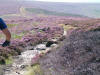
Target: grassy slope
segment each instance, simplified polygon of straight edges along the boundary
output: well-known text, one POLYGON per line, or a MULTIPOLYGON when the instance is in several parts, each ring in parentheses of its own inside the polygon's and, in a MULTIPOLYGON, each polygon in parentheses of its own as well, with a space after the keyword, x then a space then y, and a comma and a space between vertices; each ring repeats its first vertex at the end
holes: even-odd
POLYGON ((85 16, 73 14, 66 13, 56 12, 43 9, 37 8, 26 8, 26 11, 36 14, 41 14, 50 15, 63 16, 70 16, 79 17, 83 17, 85 16))
POLYGON ((51 2, 53 3, 47 2, 28 2, 26 6, 25 4, 26 7, 29 3, 31 8, 31 6, 34 7, 41 8, 46 10, 58 12, 62 12, 68 14, 66 13, 81 15, 91 17, 100 18, 100 4, 98 3, 99 4, 93 3, 88 4, 90 3, 60 3, 54 2, 56 3, 51 2))
MULTIPOLYGON (((55 14, 59 15, 58 12, 61 14, 62 12, 64 16, 65 14, 66 16, 66 14, 74 16, 73 15, 73 14, 87 16, 91 17, 100 18, 100 4, 98 4, 92 3, 94 4, 90 3, 92 4, 86 3, 88 4, 82 3, 58 3, 54 2, 56 3, 51 2, 53 3, 47 2, 43 2, 33 1, 29 1, 25 2, 24 0, 24 2, 20 1, 19 2, 15 0, 2 0, 4 1, 0 1, 0 10, 3 12, 0 12, 0 17, 2 15, 11 14, 15 14, 19 13, 19 10, 21 6, 26 7, 34 7, 43 9, 51 11, 55 11, 55 14)), ((53 13, 54 15, 54 12, 53 13)))

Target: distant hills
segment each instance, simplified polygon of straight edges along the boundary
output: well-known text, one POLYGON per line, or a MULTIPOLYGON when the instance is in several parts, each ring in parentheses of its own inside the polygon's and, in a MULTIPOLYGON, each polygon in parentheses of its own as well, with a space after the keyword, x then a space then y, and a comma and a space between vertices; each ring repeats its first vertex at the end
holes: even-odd
POLYGON ((87 17, 85 16, 80 15, 76 14, 73 14, 61 12, 52 11, 39 8, 25 8, 27 12, 34 13, 32 14, 37 14, 50 15, 63 16, 67 16, 72 17, 70 16, 79 17, 87 17))
MULTIPOLYGON (((64 2, 60 3, 54 2, 55 3, 51 2, 33 2, 34 7, 36 7, 51 11, 59 12, 64 13, 68 13, 73 14, 86 16, 96 18, 100 18, 100 4, 98 3, 62 3, 64 2)), ((32 5, 32 2, 31 3, 32 5)))
POLYGON ((94 18, 100 18, 100 4, 96 3, 98 4, 94 3, 95 4, 91 3, 66 3, 60 2, 62 3, 56 2, 45 2, 33 1, 29 1, 13 0, 2 0, 4 1, 0 1, 0 15, 11 14, 15 14, 20 12, 19 10, 22 5, 23 7, 28 8, 25 10, 31 11, 29 12, 33 13, 31 12, 38 13, 42 12, 43 15, 43 13, 45 14, 52 15, 67 16, 79 16, 81 17, 86 16, 94 18))
POLYGON ((19 6, 17 1, 13 0, 0 0, 0 15, 13 14, 20 12, 19 11, 19 6))

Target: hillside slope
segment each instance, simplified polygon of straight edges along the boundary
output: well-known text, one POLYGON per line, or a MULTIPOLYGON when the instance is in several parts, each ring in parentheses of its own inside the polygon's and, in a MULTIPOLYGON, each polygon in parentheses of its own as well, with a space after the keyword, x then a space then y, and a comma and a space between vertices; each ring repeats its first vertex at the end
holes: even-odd
POLYGON ((77 17, 87 17, 85 16, 74 14, 67 13, 57 12, 51 11, 39 8, 26 8, 26 12, 27 11, 34 14, 40 14, 49 15, 62 16, 67 16, 72 17, 70 16, 77 17))
POLYGON ((34 7, 35 7, 47 10, 57 12, 68 13, 73 14, 86 16, 95 18, 99 18, 100 16, 99 12, 100 14, 100 4, 98 3, 67 3, 59 2, 61 3, 57 2, 52 3, 54 2, 42 2, 36 1, 34 2, 27 2, 23 3, 26 4, 23 6, 34 7), (31 5, 28 5, 29 4, 31 5))
POLYGON ((77 15, 86 16, 94 18, 100 18, 100 13, 99 15, 100 11, 100 5, 98 2, 97 4, 95 3, 92 4, 91 2, 91 4, 87 3, 61 3, 53 2, 55 3, 51 2, 44 2, 34 1, 30 1, 16 0, 2 0, 4 1, 0 1, 0 8, 1 6, 0 10, 3 12, 0 12, 0 15, 10 14, 14 14, 19 13, 20 9, 19 11, 20 7, 27 7, 34 8, 32 7, 39 8, 36 10, 41 9, 48 11, 52 11, 52 13, 57 14, 58 14, 58 13, 62 15, 62 14, 67 15, 67 14, 72 16, 77 15))
POLYGON ((44 74, 42 75, 100 75, 100 49, 99 51, 100 47, 100 28, 95 29, 95 27, 93 30, 85 31, 78 29, 80 30, 73 31, 71 35, 68 37, 66 39, 58 49, 53 52, 49 53, 41 59, 39 65, 40 63, 41 72, 42 70, 44 74))

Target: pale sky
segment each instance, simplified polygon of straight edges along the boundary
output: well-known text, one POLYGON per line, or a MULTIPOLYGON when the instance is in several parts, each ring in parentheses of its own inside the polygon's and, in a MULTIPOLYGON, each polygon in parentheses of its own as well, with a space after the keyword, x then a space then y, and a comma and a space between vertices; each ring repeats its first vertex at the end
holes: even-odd
POLYGON ((95 3, 99 2, 100 4, 100 0, 34 0, 37 1, 42 1, 55 2, 97 2, 95 3))

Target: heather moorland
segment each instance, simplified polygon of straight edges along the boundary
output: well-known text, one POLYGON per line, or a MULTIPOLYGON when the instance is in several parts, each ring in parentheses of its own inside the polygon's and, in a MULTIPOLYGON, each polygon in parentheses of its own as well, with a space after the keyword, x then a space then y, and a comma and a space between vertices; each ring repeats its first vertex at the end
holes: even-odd
MULTIPOLYGON (((5 4, 5 1, 1 1, 3 5, 0 5, 0 10, 2 10, 1 8, 5 8, 4 10, 2 13, 0 11, 0 15, 4 20, 7 25, 9 30, 10 30, 12 37, 10 46, 4 48, 0 46, 0 75, 100 75, 100 25, 100 18, 95 17, 98 14, 91 16, 92 14, 88 16, 89 15, 76 14, 75 11, 73 15, 73 13, 58 12, 56 6, 54 9, 56 9, 55 11, 51 11, 52 8, 48 7, 43 7, 48 5, 44 2, 43 3, 35 1, 36 5, 33 6, 31 1, 23 3, 19 1, 13 1, 6 0, 9 1, 8 6, 10 6, 9 11, 7 10, 9 9, 4 6, 8 7, 5 4), (11 1, 13 3, 10 7, 11 1), (46 4, 43 6, 41 5, 46 4)), ((5 41, 5 37, 3 34, 1 30, 0 33, 0 42, 1 44, 5 41)), ((73 4, 66 4, 69 5, 78 6, 82 6, 79 4, 80 5, 73 4)), ((89 8, 92 7, 92 4, 89 5, 91 6, 87 5, 89 8)), ((49 2, 48 4, 51 5, 49 2)), ((96 6, 98 5, 93 4, 96 6)))

